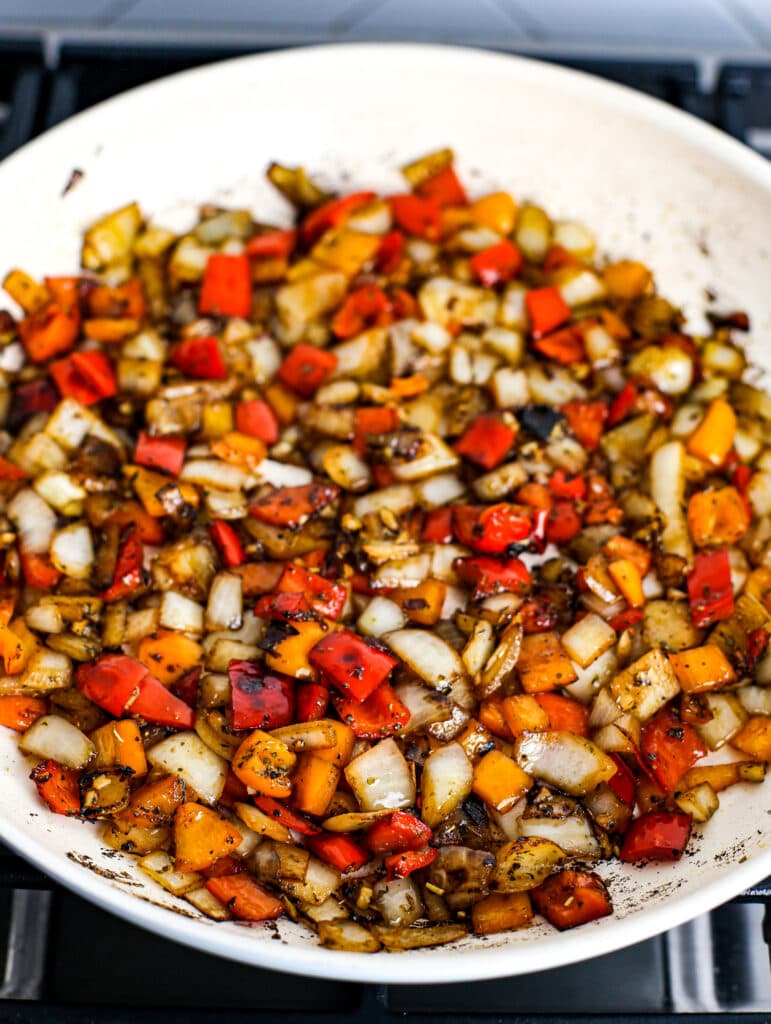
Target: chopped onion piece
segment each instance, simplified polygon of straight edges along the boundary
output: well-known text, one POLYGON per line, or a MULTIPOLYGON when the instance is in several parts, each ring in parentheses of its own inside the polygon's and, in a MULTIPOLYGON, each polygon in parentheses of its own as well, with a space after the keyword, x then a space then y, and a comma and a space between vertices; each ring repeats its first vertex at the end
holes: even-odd
POLYGON ((415 784, 408 765, 394 740, 390 738, 380 742, 351 761, 344 770, 345 776, 363 810, 398 809, 411 806, 415 800, 415 784))
POLYGON ((52 759, 66 767, 75 769, 84 768, 96 756, 96 748, 90 739, 71 722, 57 714, 48 714, 39 718, 26 730, 20 741, 20 747, 23 752, 45 760, 52 759))

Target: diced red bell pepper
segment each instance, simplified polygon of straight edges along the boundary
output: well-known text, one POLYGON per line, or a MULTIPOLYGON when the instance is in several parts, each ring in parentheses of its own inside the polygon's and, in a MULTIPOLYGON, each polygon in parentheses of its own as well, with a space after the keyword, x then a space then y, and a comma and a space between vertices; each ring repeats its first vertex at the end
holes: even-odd
POLYGON ((562 365, 572 365, 586 360, 586 355, 581 331, 576 326, 569 326, 545 335, 536 339, 533 344, 534 349, 546 358, 562 365))
POLYGON ((148 674, 148 669, 136 659, 120 654, 108 654, 102 656, 93 664, 81 664, 76 673, 76 686, 88 699, 116 717, 120 717, 126 708, 139 693, 140 683, 148 674))
POLYGON ((544 509, 549 512, 553 504, 553 498, 548 488, 543 484, 538 483, 533 480, 524 485, 517 491, 515 496, 518 503, 526 505, 536 509, 544 509))
POLYGON ((557 545, 564 544, 571 540, 580 532, 582 524, 581 519, 576 510, 572 500, 558 499, 548 513, 545 530, 546 541, 557 545))
POLYGON ((230 568, 242 565, 246 559, 246 555, 238 535, 234 528, 227 522, 219 520, 210 524, 209 533, 217 548, 224 564, 230 568))
POLYGON ((203 315, 214 315, 247 318, 251 311, 252 295, 251 269, 247 254, 234 254, 213 253, 209 256, 203 277, 199 299, 199 312, 203 315))
POLYGON ((193 727, 195 716, 193 709, 177 697, 158 680, 148 674, 139 684, 139 693, 126 710, 152 723, 172 728, 180 729, 193 727))
POLYGON ((39 794, 50 810, 56 813, 71 816, 79 816, 81 808, 79 780, 80 772, 66 768, 54 760, 48 760, 35 766, 30 775, 37 788, 39 794))
POLYGON ((733 485, 742 495, 746 494, 748 485, 753 475, 753 471, 752 467, 742 463, 738 463, 733 468, 731 472, 731 481, 733 485))
POLYGON ((701 629, 728 617, 733 613, 734 605, 729 554, 727 548, 712 552, 700 552, 696 554, 693 569, 687 578, 689 601, 694 624, 701 629))
POLYGON ((436 200, 412 194, 402 194, 389 197, 389 202, 395 220, 398 226, 408 234, 434 241, 438 241, 441 236, 441 207, 436 200))
POLYGON ((255 613, 259 618, 287 621, 295 619, 306 620, 313 617, 313 612, 303 593, 275 593, 261 596, 255 604, 255 613))
POLYGON ((553 473, 548 482, 548 488, 551 493, 557 497, 569 499, 581 499, 585 497, 587 488, 585 480, 581 476, 568 473, 564 469, 560 468, 553 473))
POLYGON ((347 598, 347 592, 344 586, 331 582, 318 573, 312 573, 293 563, 287 563, 277 586, 279 593, 294 594, 302 594, 312 609, 320 615, 333 620, 339 619, 344 609, 347 598))
POLYGON ((391 292, 391 300, 395 319, 401 319, 419 317, 419 309, 417 301, 413 295, 407 290, 402 288, 394 288, 391 292))
POLYGON ((294 527, 299 526, 321 509, 336 499, 340 493, 337 485, 313 483, 290 487, 281 487, 258 499, 250 508, 250 513, 256 518, 271 525, 294 527))
POLYGON ((249 794, 246 786, 235 774, 232 769, 228 769, 224 788, 219 801, 223 805, 231 808, 237 803, 246 802, 249 798, 249 794))
POLYGON ((627 381, 621 391, 618 393, 608 409, 607 420, 608 427, 612 427, 622 422, 633 409, 637 400, 637 388, 633 382, 627 381))
POLYGON ((303 240, 306 245, 310 245, 330 228, 340 226, 348 216, 356 210, 366 205, 376 198, 376 194, 370 190, 354 193, 328 201, 315 209, 308 214, 303 222, 301 230, 303 240))
POLYGON ((306 836, 312 836, 320 833, 321 829, 307 818, 290 808, 280 801, 272 797, 263 795, 255 795, 252 800, 257 808, 286 827, 306 836))
POLYGON ((375 255, 376 267, 379 273, 386 274, 391 274, 397 269, 403 257, 405 246, 405 239, 402 231, 394 230, 385 235, 375 255))
POLYGON ((104 353, 97 351, 75 352, 65 359, 52 363, 49 370, 62 396, 74 398, 84 405, 90 405, 104 398, 111 397, 117 393, 117 380, 110 360, 104 353))
POLYGON ((385 680, 397 663, 394 657, 379 647, 348 630, 328 633, 310 650, 309 659, 312 665, 323 672, 344 695, 355 701, 362 702, 385 680))
POLYGON ((14 386, 6 425, 9 430, 15 431, 37 412, 51 412, 59 402, 59 394, 50 380, 45 376, 25 383, 20 383, 14 386))
POLYGON ((416 192, 420 195, 434 200, 442 207, 450 205, 455 206, 467 205, 468 201, 465 190, 459 180, 452 163, 424 181, 416 188, 416 192))
POLYGON ((297 235, 296 230, 286 230, 274 229, 255 235, 246 242, 245 251, 248 257, 258 259, 288 259, 296 245, 297 235))
POLYGON ((504 461, 517 437, 516 427, 505 424, 501 419, 494 415, 482 414, 475 419, 453 446, 457 453, 487 470, 492 470, 504 461))
POLYGON ((637 780, 622 756, 616 753, 610 753, 609 755, 616 765, 616 773, 608 780, 608 784, 618 798, 624 802, 628 807, 635 807, 637 780))
POLYGON ((607 405, 601 400, 590 402, 576 399, 561 406, 561 410, 565 415, 572 433, 587 451, 595 451, 599 445, 605 426, 607 414, 607 405))
POLYGON ((25 552, 20 550, 19 555, 25 582, 31 587, 42 590, 49 590, 56 586, 62 575, 51 563, 47 555, 42 555, 25 552))
POLYGON ((237 731, 252 729, 270 729, 282 727, 293 722, 295 709, 294 680, 277 672, 268 671, 259 663, 247 661, 231 660, 228 665, 228 677, 230 682, 233 720, 233 729, 237 731))
POLYGON ((189 338, 179 343, 170 355, 169 362, 187 376, 196 379, 227 379, 228 371, 221 352, 219 342, 215 336, 196 338, 189 338))
POLYGON ((386 877, 389 881, 396 877, 404 878, 416 871, 428 866, 436 859, 438 852, 437 848, 426 847, 419 850, 410 850, 399 853, 395 853, 385 858, 384 863, 387 873, 386 877))
POLYGON ((691 816, 687 814, 662 811, 650 811, 632 821, 625 835, 619 854, 620 859, 625 862, 673 861, 679 860, 684 851, 690 836, 692 821, 691 816))
POLYGON ((328 708, 329 698, 329 691, 325 686, 314 682, 303 682, 298 684, 296 691, 296 714, 298 721, 303 722, 315 721, 324 717, 328 708))
POLYGON ((376 821, 367 832, 365 841, 370 850, 376 854, 401 853, 409 851, 416 851, 427 845, 433 837, 432 831, 419 817, 402 811, 397 811, 376 821))
POLYGON ((343 874, 357 870, 371 860, 370 852, 362 847, 347 835, 338 833, 322 833, 306 838, 306 846, 318 857, 335 868, 343 874))
POLYGON ((534 904, 539 913, 557 929, 566 930, 612 914, 612 903, 604 882, 596 874, 565 869, 551 876, 542 884, 529 892, 534 904))
POLYGON ((498 503, 490 506, 454 506, 453 511, 453 528, 456 540, 460 543, 478 552, 486 554, 504 554, 511 544, 517 544, 527 540, 531 535, 533 527, 533 516, 529 508, 511 503, 498 503))
POLYGON ((554 330, 570 318, 572 312, 556 286, 548 286, 528 291, 525 296, 525 305, 530 321, 530 332, 534 338, 539 338, 554 330))
POLYGON ((198 692, 200 679, 202 674, 202 670, 201 666, 196 666, 171 685, 171 691, 186 704, 191 707, 196 707, 198 698, 198 692))
POLYGON ((237 431, 248 436, 257 438, 269 445, 275 444, 279 435, 279 425, 271 407, 265 402, 258 400, 239 401, 235 409, 235 425, 237 431))
POLYGON ((144 578, 143 570, 144 548, 137 531, 131 528, 123 540, 118 552, 111 586, 102 594, 102 598, 106 603, 129 597, 143 584, 144 578))
POLYGON ((695 730, 689 725, 683 722, 669 707, 665 707, 644 724, 641 736, 640 748, 649 773, 664 792, 673 792, 681 778, 691 766, 708 752, 695 730))
POLYGON ((28 476, 27 472, 0 455, 0 480, 8 480, 12 481, 22 479, 28 476))
POLYGON ((186 448, 186 442, 184 438, 161 437, 154 437, 149 435, 144 430, 139 433, 134 455, 134 462, 147 467, 160 469, 175 476, 179 474, 183 466, 186 448))
POLYGON ((554 693, 536 693, 535 699, 549 717, 550 729, 562 732, 569 732, 579 736, 589 737, 589 724, 590 708, 571 698, 554 693))
POLYGON ((73 276, 45 276, 44 284, 53 297, 54 301, 63 308, 68 309, 73 308, 80 309, 82 299, 88 299, 91 291, 95 289, 93 281, 85 277, 73 276))
POLYGON ((342 721, 350 726, 357 738, 372 739, 385 738, 394 734, 400 730, 409 722, 410 714, 408 709, 399 699, 391 686, 387 683, 382 683, 363 702, 339 697, 333 697, 333 703, 342 721))
POLYGON ((474 598, 478 599, 488 595, 503 592, 522 593, 529 585, 531 581, 530 573, 524 563, 518 558, 513 558, 500 560, 485 556, 471 558, 457 559, 453 565, 461 581, 474 587, 474 598))
POLYGON ((507 282, 517 275, 523 266, 523 257, 517 246, 508 239, 504 239, 499 242, 474 254, 469 261, 471 271, 483 286, 491 288, 498 284, 507 282))
POLYGON ((642 619, 644 614, 642 608, 629 608, 620 612, 609 621, 609 625, 618 633, 639 623, 642 619))
POLYGON ((421 534, 422 542, 444 544, 451 543, 454 537, 453 528, 453 508, 446 507, 427 511, 421 534))
POLYGON ((383 326, 393 321, 391 304, 385 292, 376 285, 367 285, 350 293, 334 316, 331 324, 333 333, 339 338, 346 339, 360 333, 369 327, 383 326))
POLYGON ((71 349, 80 335, 81 317, 77 308, 66 308, 56 303, 51 303, 43 309, 22 319, 18 326, 19 336, 32 362, 42 363, 71 349))
POLYGON ((284 913, 284 906, 281 901, 266 890, 247 873, 239 873, 233 875, 211 878, 206 883, 206 888, 216 897, 225 904, 234 916, 240 919, 255 922, 278 918, 284 913))
POLYGON ((536 593, 519 608, 519 616, 521 620, 524 633, 528 634, 553 631, 558 624, 559 618, 555 608, 544 593, 536 593))
POLYGON ((399 421, 398 413, 396 409, 390 406, 373 406, 369 407, 356 408, 354 416, 354 447, 359 454, 363 456, 367 454, 367 443, 370 438, 378 438, 397 429, 399 421))
POLYGON ((337 357, 331 352, 306 343, 300 343, 291 350, 279 368, 277 375, 282 382, 302 396, 308 398, 323 384, 337 365, 337 357))

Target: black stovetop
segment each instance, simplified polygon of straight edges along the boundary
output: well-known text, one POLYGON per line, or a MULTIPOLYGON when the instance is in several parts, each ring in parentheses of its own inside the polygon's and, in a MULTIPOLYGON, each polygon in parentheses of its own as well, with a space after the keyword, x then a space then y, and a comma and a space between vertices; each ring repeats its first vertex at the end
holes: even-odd
MULTIPOLYGON (((596 1021, 600 1017, 629 1024, 706 1020, 758 1024, 771 1022, 771 977, 767 941, 771 941, 771 884, 671 932, 619 952, 553 971, 481 983, 388 988, 295 977, 232 963, 177 945, 108 914, 42 878, 0 848, 0 973, 0 1024, 212 1024, 225 1018, 232 1024, 280 1021, 284 1024, 385 1024, 398 1019, 420 1024, 469 1024, 473 1021, 555 1024, 596 1021)), ((0 40, 0 158, 62 119, 129 88, 173 72, 238 54, 235 50, 118 45, 67 44, 44 64, 42 42, 32 39, 0 40)), ((771 64, 725 64, 719 69, 714 90, 704 90, 696 62, 573 58, 555 54, 552 59, 630 85, 708 120, 771 156, 771 64)))

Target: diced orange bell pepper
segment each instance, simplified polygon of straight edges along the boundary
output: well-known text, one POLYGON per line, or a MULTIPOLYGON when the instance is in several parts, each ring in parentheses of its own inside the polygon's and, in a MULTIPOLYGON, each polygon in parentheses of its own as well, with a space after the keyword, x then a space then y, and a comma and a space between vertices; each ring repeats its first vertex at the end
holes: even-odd
POLYGON ((81 807, 79 781, 80 772, 64 767, 54 760, 48 760, 37 765, 30 773, 30 777, 37 787, 39 794, 52 812, 71 816, 76 816, 80 814, 81 807))
POLYGON ((326 624, 316 619, 294 620, 284 636, 279 637, 266 653, 265 658, 266 665, 273 670, 302 679, 315 678, 315 670, 309 658, 310 651, 328 635, 331 628, 337 628, 335 623, 326 624))
POLYGON ((589 726, 590 708, 571 698, 557 694, 548 692, 536 694, 535 700, 546 713, 549 721, 548 730, 568 732, 589 738, 589 726))
POLYGON ((51 563, 47 555, 41 555, 20 551, 20 560, 25 582, 31 587, 43 590, 51 590, 59 581, 62 575, 51 563))
POLYGON ((331 762, 317 755, 322 751, 311 753, 307 752, 300 755, 292 780, 292 804, 298 811, 318 817, 323 817, 327 812, 340 780, 341 769, 331 762))
POLYGON ((461 456, 490 471, 503 462, 516 439, 517 431, 515 426, 506 424, 498 416, 483 414, 475 419, 455 443, 454 448, 461 456))
POLYGON ((297 760, 295 754, 283 743, 263 730, 254 730, 239 746, 233 758, 232 768, 237 777, 246 785, 265 795, 280 798, 288 797, 293 790, 289 775, 297 760))
POLYGON ((622 260, 605 267, 602 274, 605 285, 609 293, 614 297, 626 300, 636 299, 643 295, 649 288, 652 278, 650 270, 643 263, 627 260, 622 260))
POLYGON ((123 767, 132 769, 135 779, 147 775, 148 767, 139 726, 133 719, 120 719, 106 724, 97 729, 90 735, 97 751, 96 767, 109 769, 123 767))
POLYGON ((255 469, 265 458, 267 451, 265 443, 257 438, 236 431, 232 431, 211 443, 210 447, 213 454, 227 463, 243 468, 251 470, 255 469))
POLYGON ((146 306, 144 294, 141 282, 138 278, 133 278, 121 285, 117 286, 100 285, 94 288, 88 294, 88 308, 90 317, 105 318, 129 318, 142 319, 146 312, 146 306))
POLYGON ((279 425, 271 407, 265 402, 257 400, 240 401, 235 408, 235 420, 236 428, 239 432, 261 440, 268 445, 276 444, 279 434, 279 425))
POLYGON ((548 713, 539 703, 533 695, 527 694, 516 694, 504 698, 500 705, 501 713, 512 738, 526 732, 534 732, 545 731, 550 728, 550 721, 548 713))
POLYGON ((251 269, 247 254, 233 254, 215 253, 209 256, 203 277, 199 301, 199 312, 203 315, 210 314, 246 318, 250 315, 252 298, 251 289, 251 269))
POLYGON ((715 792, 719 792, 744 780, 744 773, 748 767, 755 770, 758 766, 756 761, 736 761, 727 764, 713 765, 697 765, 690 769, 683 775, 678 784, 678 791, 685 791, 707 782, 715 792))
POLYGON ((498 893, 490 895, 475 903, 471 911, 473 932, 478 935, 486 935, 529 926, 532 921, 534 913, 528 892, 517 893, 498 893))
POLYGON ((140 320, 133 318, 105 318, 90 318, 83 322, 83 332, 87 338, 107 344, 122 342, 138 332, 141 326, 140 320))
POLYGON ((554 330, 570 318, 572 312, 556 286, 548 286, 528 291, 525 297, 525 305, 530 321, 530 330, 533 337, 538 338, 554 330))
POLYGON ((504 699, 502 694, 499 692, 481 701, 477 714, 480 724, 495 736, 507 741, 512 741, 514 736, 506 720, 503 703, 504 699))
POLYGON ((514 227, 517 209, 515 201, 508 192, 496 192, 482 197, 471 204, 471 215, 474 221, 481 226, 486 227, 504 236, 509 235, 514 227))
POLYGON ((412 621, 422 625, 432 625, 440 619, 447 588, 444 582, 429 578, 414 587, 397 588, 389 593, 389 599, 397 603, 412 621))
POLYGON ((18 618, 7 626, 0 626, 0 655, 3 659, 6 675, 16 675, 22 672, 39 645, 38 638, 27 628, 23 618, 18 618))
POLYGON ((0 725, 22 733, 27 730, 36 720, 47 712, 47 703, 45 699, 25 696, 5 695, 0 697, 0 725))
POLYGON ((64 308, 55 303, 51 303, 41 310, 21 320, 19 324, 19 334, 28 355, 35 362, 43 362, 72 348, 79 336, 81 324, 80 315, 77 309, 64 308))
POLYGON ((128 808, 120 813, 118 817, 125 823, 142 828, 153 828, 170 825, 178 808, 184 803, 186 788, 184 781, 176 775, 165 775, 143 785, 133 793, 128 808))
POLYGON ((563 687, 575 681, 576 674, 571 661, 562 648, 558 634, 554 632, 534 633, 523 637, 519 660, 516 667, 523 690, 527 693, 539 693, 563 687))
POLYGON ((116 525, 122 529, 127 527, 134 526, 141 541, 148 544, 157 545, 163 543, 165 536, 161 523, 151 515, 137 501, 128 501, 122 503, 108 516, 108 522, 116 525))
POLYGON ((178 632, 161 630, 156 634, 146 637, 140 642, 137 653, 138 660, 144 665, 152 675, 168 686, 175 682, 191 669, 200 663, 203 657, 203 649, 198 642, 178 632))
POLYGON ((610 561, 621 559, 626 559, 634 564, 640 576, 644 577, 649 571, 651 563, 651 552, 641 544, 621 534, 617 534, 609 539, 603 547, 603 551, 610 561))
POLYGON ((23 310, 27 314, 33 314, 42 309, 51 302, 52 294, 48 287, 38 282, 24 271, 17 269, 13 269, 7 274, 2 283, 2 287, 23 310))
POLYGON ((390 390, 397 399, 415 397, 428 389, 430 385, 426 377, 419 373, 406 377, 392 378, 390 390))
POLYGON ((689 453, 715 467, 722 466, 733 445, 737 427, 736 416, 730 404, 725 399, 719 398, 712 401, 702 421, 688 440, 686 446, 689 453))
POLYGON ((313 756, 326 761, 340 768, 345 767, 350 761, 356 739, 354 732, 350 727, 342 722, 326 718, 325 723, 334 729, 336 736, 336 742, 332 747, 319 748, 313 751, 313 756))
POLYGON ((274 380, 271 384, 264 388, 263 393, 265 399, 272 411, 281 426, 289 426, 296 420, 299 401, 297 394, 278 380, 274 380))
POLYGON ((477 796, 496 810, 504 814, 532 787, 533 779, 517 765, 515 761, 497 750, 492 750, 481 758, 474 768, 472 790, 477 796))
POLYGON ((731 745, 757 761, 771 762, 771 717, 755 716, 748 720, 738 734, 731 739, 731 745))
POLYGON ((183 872, 200 871, 208 868, 217 861, 233 852, 241 843, 243 838, 238 829, 214 811, 196 802, 186 802, 178 808, 174 821, 175 869, 183 872))
POLYGON ((750 525, 750 515, 745 501, 734 487, 728 486, 718 489, 709 489, 695 493, 689 500, 687 511, 687 524, 692 538, 697 547, 731 545, 738 543, 746 533, 750 525))
POLYGON ((341 271, 349 277, 356 275, 369 263, 374 259, 381 241, 378 236, 345 228, 328 230, 316 243, 311 252, 311 257, 316 263, 341 271))
POLYGON ((697 693, 717 689, 734 682, 736 678, 735 670, 726 657, 721 648, 714 644, 705 645, 670 654, 669 658, 682 690, 687 693, 697 693))
POLYGON ((232 567, 237 574, 241 576, 244 597, 252 597, 274 591, 283 572, 284 563, 278 562, 248 562, 244 564, 232 567))
POLYGON ((636 565, 630 559, 619 559, 608 563, 608 572, 628 604, 633 608, 642 607, 645 601, 643 591, 642 580, 636 565))

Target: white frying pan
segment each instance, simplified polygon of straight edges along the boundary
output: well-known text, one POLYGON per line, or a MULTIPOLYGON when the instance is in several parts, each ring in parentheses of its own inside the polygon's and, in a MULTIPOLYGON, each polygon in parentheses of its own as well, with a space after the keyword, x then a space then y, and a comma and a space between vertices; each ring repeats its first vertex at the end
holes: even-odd
MULTIPOLYGON (((201 200, 250 205, 265 220, 289 218, 289 211, 263 179, 268 162, 301 163, 331 185, 403 190, 397 167, 407 159, 448 144, 457 151, 459 171, 475 195, 495 185, 540 202, 553 214, 583 220, 596 231, 601 249, 615 256, 630 255, 651 265, 663 293, 683 306, 695 331, 710 287, 721 310, 748 309, 754 327, 754 358, 771 366, 771 293, 768 282, 771 223, 771 166, 706 125, 657 101, 578 73, 508 56, 438 46, 359 46, 306 49, 241 59, 175 76, 105 103, 46 134, 0 166, 0 270, 19 265, 34 274, 71 272, 77 268, 81 229, 99 215, 135 198, 158 220, 181 227, 201 200), (76 167, 85 175, 65 196, 62 192, 76 167)), ((305 929, 283 920, 273 929, 209 922, 141 876, 131 858, 103 852, 96 827, 49 814, 39 803, 14 737, 2 729, 0 745, 0 838, 37 866, 86 898, 154 932, 232 959, 286 971, 357 981, 419 983, 473 980, 540 970, 608 952, 684 923, 771 873, 771 783, 738 786, 721 794, 721 810, 695 838, 680 864, 638 868, 601 864, 614 900, 614 916, 560 935, 545 924, 520 932, 465 940, 451 947, 396 954, 356 955, 323 950, 305 929)))

